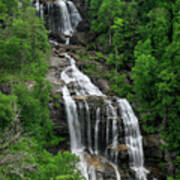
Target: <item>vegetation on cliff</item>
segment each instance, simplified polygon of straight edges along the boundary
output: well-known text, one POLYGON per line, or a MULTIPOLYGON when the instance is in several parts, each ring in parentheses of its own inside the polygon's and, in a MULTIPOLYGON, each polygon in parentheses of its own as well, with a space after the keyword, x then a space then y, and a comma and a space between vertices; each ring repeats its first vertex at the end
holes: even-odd
POLYGON ((47 58, 49 58, 50 50, 48 39, 47 30, 45 29, 43 19, 37 18, 35 9, 29 6, 30 0, 16 0, 10 1, 4 0, 0 0, 0 179, 7 180, 30 179, 46 180, 75 179, 80 179, 80 175, 79 171, 75 170, 75 165, 79 159, 68 152, 63 153, 59 152, 57 155, 53 155, 46 151, 45 147, 54 145, 60 141, 60 139, 54 136, 53 133, 54 126, 49 117, 49 113, 48 104, 50 97, 51 86, 45 79, 48 68, 47 58))

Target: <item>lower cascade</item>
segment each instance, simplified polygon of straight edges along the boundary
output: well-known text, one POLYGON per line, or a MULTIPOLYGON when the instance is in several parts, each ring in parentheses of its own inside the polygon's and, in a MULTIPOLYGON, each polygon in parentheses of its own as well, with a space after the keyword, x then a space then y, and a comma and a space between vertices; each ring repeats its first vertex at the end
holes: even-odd
POLYGON ((105 95, 92 83, 90 79, 77 68, 73 58, 66 54, 65 57, 70 64, 61 74, 61 78, 65 83, 62 89, 63 96, 67 117, 69 127, 71 147, 71 151, 79 156, 81 161, 78 166, 82 173, 86 178, 88 180, 104 179, 104 177, 98 173, 102 161, 114 170, 115 179, 120 180, 121 179, 121 166, 124 161, 121 156, 122 151, 127 151, 127 161, 129 161, 127 168, 131 169, 134 173, 134 178, 138 180, 146 180, 148 171, 144 167, 144 159, 142 143, 142 138, 140 132, 138 121, 130 105, 126 99, 122 99, 115 97, 109 97, 105 95))

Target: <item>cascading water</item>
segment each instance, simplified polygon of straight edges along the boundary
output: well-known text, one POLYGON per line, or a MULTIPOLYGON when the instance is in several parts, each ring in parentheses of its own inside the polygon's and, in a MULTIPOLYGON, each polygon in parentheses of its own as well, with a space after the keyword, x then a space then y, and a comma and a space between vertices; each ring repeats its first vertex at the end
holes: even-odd
POLYGON ((98 154, 99 151, 97 150, 99 149, 98 146, 98 134, 99 130, 100 116, 100 108, 97 108, 96 115, 95 131, 95 154, 98 154))
POLYGON ((73 30, 71 23, 70 16, 70 15, 68 11, 68 8, 66 2, 62 0, 57 0, 57 4, 59 9, 60 17, 60 21, 61 25, 59 26, 57 27, 59 27, 59 31, 65 35, 66 36, 70 36, 71 38, 73 30))
MULTIPOLYGON (((95 129, 93 128, 95 127, 91 127, 92 123, 91 114, 89 106, 87 100, 86 102, 86 97, 93 96, 100 96, 104 98, 105 96, 90 80, 87 76, 80 72, 78 68, 76 67, 74 59, 67 55, 66 56, 67 60, 69 60, 71 65, 64 70, 61 75, 61 79, 65 82, 66 86, 64 86, 62 92, 63 92, 63 96, 65 103, 68 122, 70 125, 70 134, 71 140, 73 140, 76 145, 75 145, 71 143, 71 151, 82 157, 83 157, 84 149, 86 149, 92 154, 98 154, 99 150, 98 143, 99 142, 98 137, 98 132, 100 131, 99 124, 101 120, 100 119, 100 108, 97 109, 96 114, 95 133, 95 137, 92 133, 92 128, 95 129), (73 94, 77 96, 83 96, 83 101, 81 102, 81 110, 86 110, 83 114, 83 121, 86 121, 87 129, 85 133, 86 134, 81 134, 82 137, 86 137, 86 142, 81 140, 81 137, 78 139, 75 132, 82 132, 82 127, 80 126, 74 126, 77 124, 79 125, 80 121, 80 117, 77 117, 78 113, 76 105, 76 101, 70 95, 70 93, 67 93, 68 89, 68 84, 73 84, 73 94), (93 135, 95 140, 93 144, 93 135), (72 118, 72 115, 76 117, 72 118), (80 140, 81 144, 79 145, 80 140), (82 108, 83 105, 84 108, 82 108), (73 110, 71 109, 74 108, 73 110)), ((93 166, 88 166, 86 163, 85 167, 87 167, 87 172, 84 174, 86 178, 91 180, 96 180, 96 178, 95 171, 93 166)), ((114 169, 116 173, 117 180, 120 180, 120 175, 118 169, 118 168, 113 162, 109 162, 114 169)), ((113 107, 109 104, 109 111, 113 111, 113 107)))
POLYGON ((63 94, 64 101, 65 103, 66 111, 68 122, 69 129, 71 133, 70 132, 70 136, 71 148, 72 152, 76 152, 77 149, 81 150, 82 149, 81 142, 81 136, 80 131, 76 131, 76 129, 80 130, 80 124, 78 118, 77 111, 77 107, 75 102, 71 96, 70 97, 70 93, 67 87, 65 85, 62 90, 63 94))
POLYGON ((126 99, 118 99, 118 103, 120 108, 122 118, 124 123, 125 133, 125 142, 128 147, 129 147, 128 154, 129 152, 129 163, 131 168, 135 170, 136 174, 136 179, 140 180, 144 180, 146 179, 146 175, 148 172, 144 167, 144 157, 142 143, 142 138, 140 132, 138 121, 130 105, 126 99))
MULTIPOLYGON (((128 151, 129 168, 133 170, 135 175, 132 179, 141 180, 146 180, 148 171, 144 168, 144 158, 142 144, 142 139, 137 119, 129 103, 124 99, 107 97, 93 84, 89 78, 78 69, 73 58, 66 54, 65 57, 70 64, 61 74, 61 78, 64 82, 62 89, 63 96, 67 118, 70 135, 71 151, 80 157, 80 163, 77 165, 86 179, 89 180, 109 180, 109 177, 105 178, 97 173, 99 167, 102 167, 102 163, 104 169, 110 169, 110 167, 114 170, 115 178, 117 180, 121 180, 120 172, 122 171, 121 167, 122 163, 120 158, 121 154, 121 146, 128 151), (94 158, 95 163, 91 162, 94 158), (92 100, 95 101, 92 105, 92 100)), ((40 16, 44 16, 48 22, 50 30, 64 35, 66 39, 67 46, 77 26, 81 20, 81 16, 72 1, 56 0, 55 3, 48 2, 45 6, 37 0, 36 3, 36 8, 38 11, 40 16), (45 17, 44 9, 46 9, 47 17, 45 17)))
MULTIPOLYGON (((63 87, 63 97, 65 102, 67 117, 69 125, 70 131, 71 141, 77 145, 71 144, 71 151, 79 155, 79 152, 81 152, 81 158, 85 150, 86 150, 91 154, 99 155, 102 154, 106 156, 109 161, 109 163, 114 169, 116 173, 116 180, 121 180, 120 176, 118 164, 118 156, 119 152, 117 151, 119 143, 119 132, 118 122, 119 114, 123 121, 123 125, 125 129, 125 143, 128 148, 129 160, 129 167, 135 171, 135 176, 137 180, 146 180, 147 170, 143 167, 144 159, 142 145, 142 140, 137 119, 133 112, 133 111, 127 100, 118 98, 113 102, 106 96, 92 83, 88 77, 81 72, 79 70, 76 66, 73 58, 67 55, 66 54, 66 59, 70 61, 70 65, 63 71, 61 75, 61 79, 65 82, 65 87, 63 87), (94 112, 92 108, 91 108, 87 99, 92 96, 101 97, 103 100, 104 105, 96 108, 94 112), (102 119, 101 112, 105 107, 106 116, 102 119), (82 100, 79 104, 75 99, 79 97, 82 100), (107 125, 104 129, 102 126, 102 120, 107 125), (85 112, 80 112, 78 116, 78 109, 85 112), (103 145, 98 143, 105 143, 105 146, 101 147, 103 145), (76 135, 77 132, 82 134, 81 135, 76 135), (94 113, 95 120, 92 118, 94 113), (68 85, 71 85, 71 88, 68 88, 68 85), (115 108, 115 104, 119 108, 115 108), (64 88, 66 90, 64 93, 64 88), (103 134, 100 136, 101 132, 103 134)), ((85 166, 87 171, 85 174, 86 179, 95 179, 95 168, 93 172, 93 167, 86 164, 85 166)))
POLYGON ((43 17, 44 14, 43 7, 44 9, 43 4, 41 4, 39 0, 38 0, 34 2, 36 3, 34 4, 38 13, 39 16, 42 17, 43 17))
POLYGON ((40 3, 40 1, 39 0, 35 0, 34 4, 38 13, 38 15, 45 18, 46 20, 46 24, 48 25, 49 29, 51 32, 60 36, 65 36, 65 39, 66 45, 69 45, 70 37, 72 37, 75 30, 77 26, 82 19, 76 7, 72 1, 61 0, 57 0, 52 3, 53 2, 40 3), (44 12, 45 10, 45 14, 44 12))
POLYGON ((67 1, 68 10, 69 10, 71 24, 73 31, 75 30, 79 23, 82 19, 76 7, 72 1, 67 1))

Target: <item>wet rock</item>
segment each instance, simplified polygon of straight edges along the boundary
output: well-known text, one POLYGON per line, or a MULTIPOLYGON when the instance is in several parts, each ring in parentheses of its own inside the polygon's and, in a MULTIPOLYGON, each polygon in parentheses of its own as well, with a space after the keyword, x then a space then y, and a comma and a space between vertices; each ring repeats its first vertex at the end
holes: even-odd
POLYGON ((97 175, 100 178, 98 179, 103 178, 103 180, 116 180, 115 170, 114 169, 107 159, 105 157, 98 155, 99 156, 93 155, 91 155, 87 153, 85 153, 84 156, 85 161, 90 165, 93 166, 96 171, 97 175))
POLYGON ((83 21, 80 22, 77 28, 77 31, 80 32, 88 32, 89 30, 89 25, 88 20, 87 22, 84 18, 83 21))
POLYGON ((56 77, 56 71, 52 70, 47 74, 46 80, 47 79, 52 85, 53 90, 52 88, 52 94, 54 94, 58 92, 61 92, 61 88, 64 84, 64 83, 61 79, 57 78, 56 77))
POLYGON ((72 52, 70 52, 69 55, 73 57, 75 60, 79 59, 79 55, 76 54, 72 52))

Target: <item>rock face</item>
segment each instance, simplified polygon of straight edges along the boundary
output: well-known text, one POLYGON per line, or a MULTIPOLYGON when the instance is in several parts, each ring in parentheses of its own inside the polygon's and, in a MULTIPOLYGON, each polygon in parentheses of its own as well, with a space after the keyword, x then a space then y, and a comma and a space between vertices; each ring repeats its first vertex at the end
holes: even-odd
POLYGON ((104 179, 110 180, 114 180, 116 179, 116 175, 115 175, 113 167, 109 164, 108 160, 102 156, 91 155, 87 153, 84 154, 84 158, 88 163, 89 165, 93 166, 96 171, 97 175, 97 180, 104 179))

